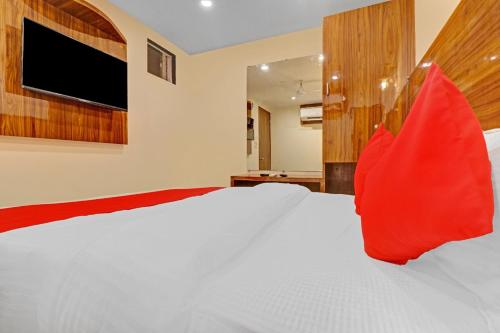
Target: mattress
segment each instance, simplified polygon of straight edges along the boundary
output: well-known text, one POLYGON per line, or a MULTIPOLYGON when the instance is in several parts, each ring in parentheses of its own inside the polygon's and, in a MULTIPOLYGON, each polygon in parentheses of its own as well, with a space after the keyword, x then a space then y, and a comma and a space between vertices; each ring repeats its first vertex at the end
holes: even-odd
POLYGON ((364 254, 359 218, 354 213, 353 197, 312 193, 298 185, 265 184, 252 188, 223 189, 203 196, 148 208, 75 218, 55 223, 36 226, 0 234, 0 332, 32 333, 115 332, 266 333, 271 332, 500 332, 496 299, 490 296, 500 289, 500 279, 493 274, 487 284, 465 285, 440 265, 434 254, 402 267, 373 260, 364 254))

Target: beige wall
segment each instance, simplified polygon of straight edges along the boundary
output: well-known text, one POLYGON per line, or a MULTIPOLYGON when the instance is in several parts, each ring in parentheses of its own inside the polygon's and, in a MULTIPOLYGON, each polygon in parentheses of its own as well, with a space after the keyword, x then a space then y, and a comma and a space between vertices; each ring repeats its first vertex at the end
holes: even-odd
MULTIPOLYGON (((0 137, 0 207, 33 203, 63 201, 167 188, 217 185, 227 186, 230 175, 247 170, 245 115, 247 66, 321 53, 321 28, 314 29, 231 47, 194 56, 189 56, 156 33, 104 0, 90 0, 109 15, 126 36, 128 43, 129 77, 129 145, 125 146, 23 138, 0 137), (150 37, 177 54, 178 85, 174 86, 148 74, 146 70, 145 41, 150 37)), ((457 4, 459 0, 416 0, 417 61, 421 58, 457 4)))
POLYGON ((321 29, 315 29, 251 43, 194 56, 189 56, 156 33, 104 0, 91 0, 94 4, 110 16, 125 35, 128 42, 129 84, 129 145, 125 146, 50 140, 7 137, 0 137, 0 207, 34 203, 63 201, 176 187, 210 186, 228 186, 230 174, 246 172, 246 94, 246 73, 248 65, 314 54, 321 52, 321 29), (175 86, 146 73, 146 38, 151 38, 176 53, 178 82, 175 86))
POLYGON ((427 51, 461 0, 415 0, 416 36, 416 60, 417 64, 420 62, 427 51))
MULTIPOLYGON (((194 96, 200 103, 200 116, 204 122, 215 122, 217 131, 206 137, 207 147, 202 147, 205 163, 212 172, 206 176, 218 180, 225 185, 230 174, 237 174, 247 171, 246 137, 247 68, 253 65, 321 53, 322 47, 322 28, 317 28, 231 47, 193 56, 193 75, 194 96), (225 167, 221 168, 222 163, 225 167)), ((254 146, 259 144, 256 139, 254 146)))
POLYGON ((272 154, 272 169, 280 171, 322 171, 322 128, 321 124, 311 125, 301 125, 300 119, 299 108, 295 108, 275 109, 271 110, 271 132, 272 154))

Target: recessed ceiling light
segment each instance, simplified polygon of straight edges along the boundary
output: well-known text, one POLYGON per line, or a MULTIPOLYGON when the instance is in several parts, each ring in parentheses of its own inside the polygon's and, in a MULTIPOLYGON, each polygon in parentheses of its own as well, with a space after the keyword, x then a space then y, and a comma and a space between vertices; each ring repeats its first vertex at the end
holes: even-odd
POLYGON ((428 68, 432 66, 432 62, 426 62, 422 64, 421 67, 424 68, 428 68))
POLYGON ((494 61, 498 59, 498 57, 499 56, 495 55, 490 57, 490 61, 494 61))
POLYGON ((321 62, 323 62, 325 58, 323 54, 320 54, 318 57, 318 61, 321 62))
POLYGON ((201 0, 200 3, 201 6, 207 8, 209 8, 213 6, 213 1, 211 0, 201 0))
POLYGON ((291 98, 292 100, 296 100, 296 96, 292 96, 291 98))
POLYGON ((337 75, 333 75, 332 78, 332 80, 337 81, 335 80, 339 80, 340 77, 337 75))
POLYGON ((269 69, 269 65, 265 64, 262 64, 260 67, 261 70, 265 72, 269 71, 270 67, 269 69))

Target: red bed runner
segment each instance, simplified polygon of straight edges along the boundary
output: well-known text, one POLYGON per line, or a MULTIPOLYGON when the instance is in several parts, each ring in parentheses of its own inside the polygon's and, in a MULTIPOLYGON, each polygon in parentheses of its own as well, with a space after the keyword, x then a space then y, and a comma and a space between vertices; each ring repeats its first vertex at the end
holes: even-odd
POLYGON ((92 215, 152 206, 165 203, 177 201, 191 197, 198 196, 221 189, 217 187, 209 188, 177 189, 167 190, 107 198, 82 201, 52 204, 35 205, 0 209, 0 233, 20 228, 32 226, 66 219, 74 217, 92 215))

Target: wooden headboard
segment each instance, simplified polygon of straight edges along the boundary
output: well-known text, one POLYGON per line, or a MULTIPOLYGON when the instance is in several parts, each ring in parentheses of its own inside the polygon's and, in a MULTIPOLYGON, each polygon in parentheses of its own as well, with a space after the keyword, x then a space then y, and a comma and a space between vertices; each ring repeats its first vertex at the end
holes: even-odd
POLYGON ((398 133, 414 101, 425 78, 430 63, 437 63, 449 78, 454 81, 466 96, 478 117, 484 130, 500 127, 500 0, 462 0, 420 63, 412 73, 397 100, 393 109, 385 115, 385 124, 394 134, 398 133))

